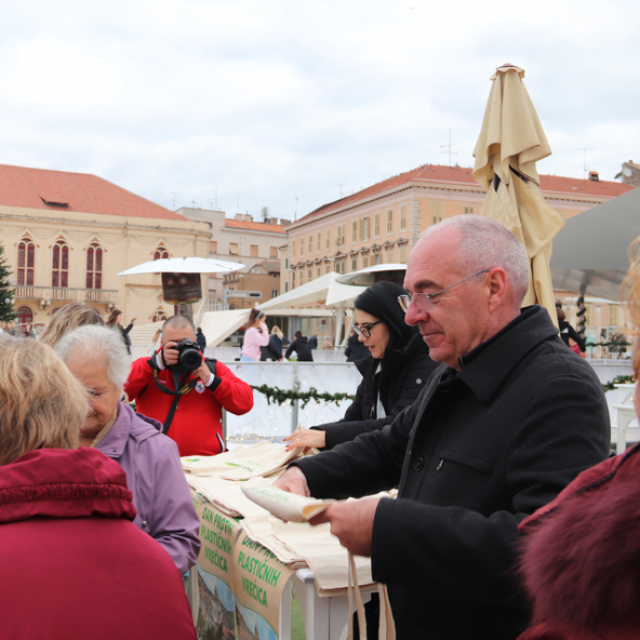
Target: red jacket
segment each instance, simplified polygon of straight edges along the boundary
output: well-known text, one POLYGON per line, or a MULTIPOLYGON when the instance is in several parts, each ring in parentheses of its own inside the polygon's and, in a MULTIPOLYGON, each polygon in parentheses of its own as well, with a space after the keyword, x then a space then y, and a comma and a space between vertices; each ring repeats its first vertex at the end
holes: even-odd
POLYGON ((170 556, 158 543, 132 523, 135 513, 124 472, 118 464, 95 449, 82 448, 70 451, 51 449, 32 451, 0 469, 0 639, 61 640, 88 638, 95 640, 137 640, 145 638, 197 639, 181 578, 170 556))
POLYGON ((522 566, 526 585, 534 604, 533 627, 520 636, 520 640, 628 640, 640 638, 640 444, 621 455, 607 460, 583 472, 550 503, 523 521, 518 529, 526 534, 522 566))
MULTIPOLYGON (((253 391, 247 384, 238 378, 222 362, 216 362, 215 379, 209 388, 199 385, 180 398, 169 430, 166 434, 178 444, 180 456, 197 455, 215 455, 225 450, 222 429, 222 407, 236 415, 242 415, 253 409, 253 391)), ((131 372, 124 389, 129 399, 135 401, 137 411, 164 423, 170 409, 174 396, 161 392, 154 382, 152 369, 147 358, 140 358, 133 363, 131 372)), ((174 374, 165 369, 158 372, 158 380, 171 390, 175 390, 174 374)), ((191 373, 186 380, 193 380, 191 373)))

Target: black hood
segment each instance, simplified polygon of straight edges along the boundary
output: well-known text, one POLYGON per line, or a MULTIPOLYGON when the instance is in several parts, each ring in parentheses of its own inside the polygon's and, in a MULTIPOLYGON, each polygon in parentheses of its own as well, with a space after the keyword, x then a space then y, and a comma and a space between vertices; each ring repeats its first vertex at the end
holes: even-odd
POLYGON ((417 328, 408 326, 405 322, 405 314, 398 301, 398 297, 405 293, 401 287, 391 282, 381 281, 366 289, 355 301, 355 307, 383 321, 389 330, 390 334, 390 339, 387 349, 402 351, 417 332, 417 328))

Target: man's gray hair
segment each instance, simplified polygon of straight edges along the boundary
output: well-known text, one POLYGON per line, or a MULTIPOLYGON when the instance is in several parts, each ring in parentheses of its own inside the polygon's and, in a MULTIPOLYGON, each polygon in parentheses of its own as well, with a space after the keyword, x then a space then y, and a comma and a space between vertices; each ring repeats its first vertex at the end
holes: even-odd
POLYGON ((165 320, 162 326, 162 335, 164 338, 165 330, 168 327, 173 326, 179 329, 191 329, 191 330, 195 338, 196 330, 195 325, 189 317, 182 315, 176 315, 172 316, 165 320))
POLYGON ((460 257, 468 269, 470 275, 478 271, 499 267, 504 269, 518 303, 522 302, 527 292, 529 281, 529 262, 525 249, 511 232, 498 222, 488 217, 472 214, 455 216, 428 228, 421 237, 428 237, 450 228, 456 229, 462 235, 458 251, 460 257))
POLYGON ((112 329, 95 325, 87 325, 78 328, 67 334, 61 339, 56 348, 56 353, 65 363, 74 362, 85 362, 103 359, 105 364, 107 376, 114 386, 121 390, 128 378, 131 366, 131 361, 122 338, 112 329))

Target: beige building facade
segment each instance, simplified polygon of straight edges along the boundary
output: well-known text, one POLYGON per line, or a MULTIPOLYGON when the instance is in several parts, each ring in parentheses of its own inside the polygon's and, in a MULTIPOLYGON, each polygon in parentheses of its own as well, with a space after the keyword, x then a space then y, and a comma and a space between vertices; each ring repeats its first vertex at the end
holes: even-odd
MULTIPOLYGON (((139 325, 173 315, 173 308, 162 300, 160 274, 118 277, 117 273, 139 264, 163 257, 208 256, 210 236, 208 225, 190 220, 93 175, 62 172, 0 165, 0 237, 16 288, 15 309, 18 322, 43 325, 58 308, 70 302, 84 302, 106 317, 115 307, 123 311, 125 324, 135 318, 139 325)), ((208 291, 207 277, 203 281, 203 291, 208 291)))
MULTIPOLYGON (((473 180, 472 168, 425 165, 414 170, 399 175, 317 209, 287 227, 288 247, 281 254, 281 261, 289 267, 288 288, 292 289, 333 270, 339 273, 353 272, 371 265, 394 263, 406 263, 411 248, 426 228, 452 216, 466 214, 481 214, 486 191, 473 180)), ((587 180, 541 175, 541 188, 547 202, 567 219, 627 191, 633 187, 621 183, 599 181, 596 173, 587 180)))
POLYGON ((252 266, 248 270, 228 273, 223 276, 227 304, 229 309, 237 309, 250 308, 276 297, 280 294, 280 262, 276 260, 265 260, 252 266), (236 290, 247 291, 260 295, 255 297, 238 297, 233 294, 236 290))
MULTIPOLYGON (((267 261, 279 261, 279 248, 286 239, 284 224, 289 224, 289 220, 280 220, 270 217, 266 222, 254 221, 250 214, 237 214, 232 218, 227 218, 225 212, 204 209, 182 208, 175 212, 195 221, 206 222, 210 227, 209 257, 244 264, 243 269, 238 273, 246 275, 255 266, 267 261)), ((225 274, 209 274, 209 310, 221 310, 224 304, 225 274)), ((280 290, 280 274, 278 273, 275 289, 280 290)), ((236 289, 241 288, 235 285, 236 289)))

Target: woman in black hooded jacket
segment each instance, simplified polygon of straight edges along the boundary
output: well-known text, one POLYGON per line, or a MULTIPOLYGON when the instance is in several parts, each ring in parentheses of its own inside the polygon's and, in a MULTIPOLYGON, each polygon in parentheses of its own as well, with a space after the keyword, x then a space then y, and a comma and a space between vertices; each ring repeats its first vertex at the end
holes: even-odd
POLYGON ((287 437, 288 448, 311 447, 330 449, 341 443, 352 440, 361 434, 380 429, 391 423, 400 412, 413 403, 438 364, 430 359, 428 347, 417 329, 405 324, 403 311, 398 302, 398 297, 404 293, 401 287, 390 282, 381 281, 364 291, 355 301, 356 319, 354 327, 359 335, 359 340, 370 350, 370 355, 355 364, 363 377, 357 390, 355 398, 342 420, 298 431, 287 437))

